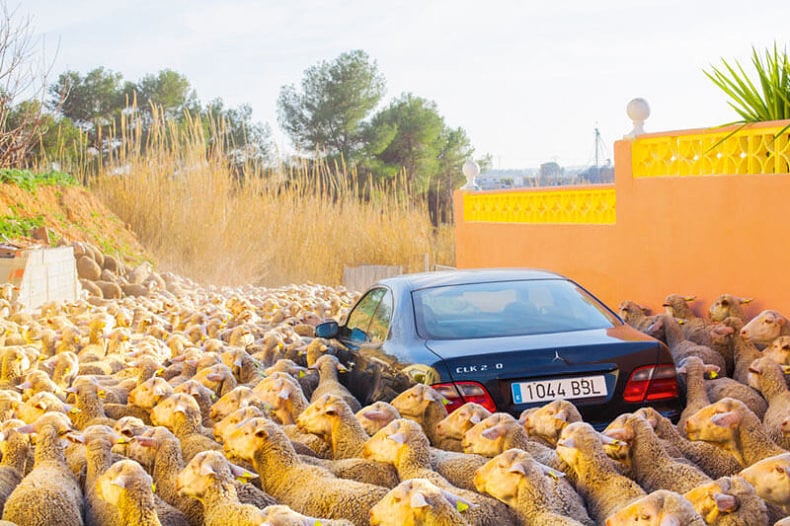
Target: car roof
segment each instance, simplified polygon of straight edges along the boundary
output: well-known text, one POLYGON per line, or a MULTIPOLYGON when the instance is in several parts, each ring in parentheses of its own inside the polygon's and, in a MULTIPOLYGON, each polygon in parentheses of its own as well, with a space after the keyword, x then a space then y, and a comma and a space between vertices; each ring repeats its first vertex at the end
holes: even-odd
POLYGON ((540 269, 520 268, 488 268, 482 269, 446 270, 441 271, 407 274, 379 280, 375 284, 397 287, 403 287, 413 290, 437 286, 487 282, 522 280, 567 279, 566 277, 556 273, 540 269))

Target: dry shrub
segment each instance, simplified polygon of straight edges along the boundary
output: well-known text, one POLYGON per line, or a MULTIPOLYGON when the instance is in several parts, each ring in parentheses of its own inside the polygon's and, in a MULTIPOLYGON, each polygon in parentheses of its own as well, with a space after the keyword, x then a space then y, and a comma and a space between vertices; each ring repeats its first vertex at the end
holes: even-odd
POLYGON ((158 116, 145 149, 130 123, 122 121, 122 143, 100 167, 98 176, 90 178, 91 187, 110 209, 133 228, 143 245, 156 256, 158 270, 170 270, 204 283, 223 285, 257 284, 267 286, 311 282, 335 285, 342 281, 343 267, 367 264, 402 265, 407 272, 423 270, 426 253, 431 264, 454 265, 454 243, 452 227, 432 228, 425 203, 406 197, 397 181, 386 188, 360 184, 354 172, 316 162, 308 163, 289 170, 247 166, 243 185, 235 178, 223 152, 227 145, 207 147, 201 122, 189 120, 179 126, 158 116))

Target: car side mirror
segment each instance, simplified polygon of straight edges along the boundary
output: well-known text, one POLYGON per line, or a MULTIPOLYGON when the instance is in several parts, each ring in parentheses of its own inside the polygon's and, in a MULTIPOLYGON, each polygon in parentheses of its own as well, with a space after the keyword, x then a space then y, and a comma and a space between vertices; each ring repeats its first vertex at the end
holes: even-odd
POLYGON ((339 325, 337 321, 328 321, 318 324, 315 328, 315 336, 318 337, 328 339, 335 338, 339 333, 339 325))

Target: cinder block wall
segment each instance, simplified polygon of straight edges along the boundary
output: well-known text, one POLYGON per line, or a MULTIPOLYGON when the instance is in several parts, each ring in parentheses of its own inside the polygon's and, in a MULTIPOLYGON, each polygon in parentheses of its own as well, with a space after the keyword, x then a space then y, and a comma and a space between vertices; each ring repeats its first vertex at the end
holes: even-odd
POLYGON ((730 134, 735 128, 657 133, 615 143, 615 184, 580 187, 520 189, 494 192, 455 192, 456 236, 456 261, 458 268, 538 266, 574 278, 615 309, 624 298, 636 301, 658 312, 666 294, 677 293, 698 297, 692 307, 701 315, 717 295, 726 292, 754 299, 747 312, 751 315, 770 307, 790 316, 790 242, 790 135, 787 130, 774 137, 790 120, 752 126, 730 134))

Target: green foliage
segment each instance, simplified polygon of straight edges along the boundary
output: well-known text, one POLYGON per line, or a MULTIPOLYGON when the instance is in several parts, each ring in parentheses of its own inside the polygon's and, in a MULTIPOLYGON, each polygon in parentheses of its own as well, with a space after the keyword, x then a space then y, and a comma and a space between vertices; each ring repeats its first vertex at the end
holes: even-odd
POLYGON ((304 73, 300 91, 293 85, 283 86, 278 99, 278 121, 297 147, 308 153, 325 154, 332 157, 342 157, 348 162, 354 162, 365 145, 364 134, 362 123, 379 102, 384 92, 385 82, 377 67, 361 49, 342 54, 332 62, 322 62, 307 69, 304 73))
POLYGON ((94 130, 100 126, 107 126, 113 123, 125 106, 125 98, 122 88, 122 74, 99 67, 91 71, 84 77, 74 71, 68 71, 60 75, 57 80, 49 89, 50 97, 50 108, 57 110, 84 130, 94 130))
POLYGON ((33 230, 44 225, 44 219, 41 215, 34 217, 21 217, 17 215, 5 216, 0 217, 0 238, 4 238, 10 240, 22 237, 28 237, 33 230))
POLYGON ((730 99, 729 104, 741 117, 743 123, 790 119, 790 60, 785 49, 780 53, 775 43, 772 50, 766 50, 762 57, 756 49, 752 47, 752 63, 757 75, 756 81, 752 80, 738 61, 732 65, 722 58, 723 68, 712 67, 711 71, 704 72, 730 99))
POLYGON ((196 93, 191 87, 186 77, 170 69, 163 69, 155 75, 146 75, 136 85, 127 85, 126 92, 136 91, 138 106, 143 109, 149 108, 153 105, 161 108, 168 117, 179 119, 185 110, 194 111, 199 109, 196 93))
POLYGON ((49 185, 70 186, 79 184, 72 175, 55 171, 40 173, 34 173, 28 170, 10 169, 2 169, 0 172, 0 183, 14 184, 29 192, 35 191, 36 187, 40 185, 51 186, 49 185))

